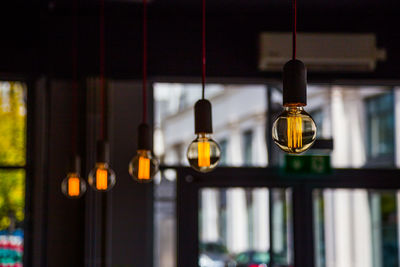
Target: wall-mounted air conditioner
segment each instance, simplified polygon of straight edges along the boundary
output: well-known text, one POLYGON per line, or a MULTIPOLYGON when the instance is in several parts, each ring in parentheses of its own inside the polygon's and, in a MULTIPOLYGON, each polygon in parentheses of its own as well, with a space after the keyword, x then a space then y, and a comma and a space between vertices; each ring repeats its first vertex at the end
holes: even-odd
MULTIPOLYGON (((376 39, 375 34, 334 34, 312 33, 297 33, 297 57, 304 62, 309 71, 324 72, 334 71, 335 72, 370 72, 375 70, 377 61, 381 61, 386 59, 386 53, 385 49, 378 49, 376 46, 376 39)), ((259 69, 263 71, 282 71, 283 65, 292 57, 292 37, 291 33, 261 33, 260 38, 260 46, 259 69)))

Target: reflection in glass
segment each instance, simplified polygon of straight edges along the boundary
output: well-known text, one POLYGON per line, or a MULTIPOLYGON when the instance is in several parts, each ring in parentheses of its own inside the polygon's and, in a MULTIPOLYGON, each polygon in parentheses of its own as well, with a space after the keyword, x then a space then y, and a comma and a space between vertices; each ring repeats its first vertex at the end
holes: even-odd
MULTIPOLYGON (((269 195, 271 191, 266 188, 256 188, 252 189, 242 188, 205 188, 200 191, 199 214, 199 267, 226 266, 244 267, 253 266, 268 266, 271 260, 270 237, 270 218, 269 195)), ((274 235, 273 266, 288 266, 292 264, 291 247, 292 232, 289 230, 291 217, 290 192, 284 189, 273 189, 272 218, 274 235)))
POLYGON ((365 267, 394 267, 399 266, 399 245, 397 227, 397 218, 399 213, 397 208, 398 196, 395 191, 378 191, 362 189, 326 189, 313 191, 314 207, 314 240, 315 261, 316 267, 340 267, 344 266, 365 267))

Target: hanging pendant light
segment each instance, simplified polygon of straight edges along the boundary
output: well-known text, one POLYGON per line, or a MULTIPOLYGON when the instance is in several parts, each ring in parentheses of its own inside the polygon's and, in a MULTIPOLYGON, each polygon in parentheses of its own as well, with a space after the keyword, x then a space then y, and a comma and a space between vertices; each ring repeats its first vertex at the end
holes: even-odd
POLYGON ((279 148, 288 153, 297 154, 304 152, 310 148, 316 139, 316 134, 317 130, 315 122, 309 114, 303 108, 307 103, 307 79, 306 68, 303 62, 296 59, 296 42, 297 20, 297 1, 293 0, 293 55, 292 59, 286 63, 283 69, 283 105, 284 109, 273 124, 272 131, 272 138, 279 148))
POLYGON ((151 182, 158 171, 159 167, 159 162, 154 156, 152 150, 152 145, 151 138, 152 138, 150 126, 147 123, 147 0, 143 0, 143 82, 142 89, 143 99, 142 109, 143 107, 142 116, 143 114, 142 122, 138 128, 138 146, 137 155, 133 158, 129 164, 129 172, 135 181, 142 183, 151 182))
POLYGON ((196 102, 194 109, 195 115, 195 134, 197 135, 196 139, 192 141, 187 150, 187 158, 191 167, 195 170, 203 173, 211 171, 217 167, 220 158, 221 152, 219 145, 211 137, 213 132, 212 125, 212 110, 211 103, 205 97, 205 87, 206 65, 206 2, 203 0, 202 11, 202 99, 196 102))
POLYGON ((90 172, 88 178, 88 182, 91 187, 96 191, 102 192, 111 190, 115 184, 116 180, 116 176, 114 171, 110 168, 109 163, 109 145, 107 141, 102 140, 97 142, 96 159, 96 163, 94 168, 90 172))
POLYGON ((62 182, 61 187, 61 189, 64 195, 69 198, 74 199, 80 198, 86 191, 86 184, 85 180, 80 177, 80 168, 81 164, 79 156, 76 156, 71 159, 71 165, 68 171, 68 173, 66 177, 62 182))
POLYGON ((67 176, 63 180, 61 184, 61 190, 64 195, 69 198, 74 199, 80 198, 86 191, 86 184, 85 180, 81 178, 80 174, 80 170, 81 166, 80 158, 77 154, 77 150, 78 122, 78 95, 77 60, 78 62, 77 56, 78 22, 77 18, 78 6, 77 0, 73 1, 74 8, 73 21, 72 25, 73 29, 72 44, 72 76, 73 74, 72 83, 72 115, 71 146, 73 151, 70 163, 68 170, 67 176))
POLYGON ((116 176, 114 171, 110 168, 109 161, 109 152, 110 154, 109 144, 106 138, 106 116, 105 112, 106 108, 105 94, 105 39, 104 35, 105 31, 104 22, 104 0, 101 0, 100 3, 100 93, 101 93, 100 97, 101 103, 100 102, 101 112, 101 126, 100 133, 101 139, 97 142, 96 159, 96 163, 94 167, 90 172, 88 178, 88 183, 95 191, 102 192, 108 191, 112 189, 116 182, 116 176))

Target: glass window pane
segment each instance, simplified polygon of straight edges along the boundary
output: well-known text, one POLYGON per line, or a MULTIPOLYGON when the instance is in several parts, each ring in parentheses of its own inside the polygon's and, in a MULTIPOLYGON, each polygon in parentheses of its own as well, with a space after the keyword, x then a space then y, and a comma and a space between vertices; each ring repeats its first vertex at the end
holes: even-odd
MULTIPOLYGON (((399 144, 400 140, 396 140, 400 135, 395 133, 396 129, 400 125, 399 118, 396 118, 395 114, 400 114, 398 110, 399 105, 394 103, 400 102, 400 93, 399 88, 394 88, 383 86, 353 86, 331 85, 309 85, 307 103, 305 110, 312 115, 317 125, 317 138, 332 138, 334 142, 332 154, 332 166, 336 168, 391 168, 395 166, 395 160, 400 158, 399 149, 395 149, 395 144, 399 144)), ((281 105, 281 94, 278 90, 274 90, 274 94, 279 96, 271 98, 275 105, 281 105)), ((397 166, 400 166, 400 160, 397 160, 397 166)))
POLYGON ((0 165, 17 165, 21 166, 25 165, 26 157, 25 141, 26 135, 26 118, 25 87, 22 83, 16 82, 0 82, 0 122, 1 120, 0 129, 0 165))
POLYGON ((23 242, 24 232, 23 228, 25 197, 25 170, 21 169, 19 170, 0 170, 0 266, 22 266, 23 242))
POLYGON ((399 212, 397 207, 399 196, 395 191, 380 191, 361 189, 323 189, 325 190, 314 190, 314 223, 315 259, 316 267, 340 267, 344 266, 361 267, 395 267, 399 266, 399 253, 398 224, 399 212))
MULTIPOLYGON (((212 104, 213 126, 213 137, 222 147, 222 164, 226 166, 267 166, 267 158, 266 126, 267 92, 265 85, 237 85, 209 84, 206 90, 206 97, 212 104)), ((194 112, 193 107, 196 101, 201 98, 201 84, 187 84, 155 83, 154 88, 155 112, 155 126, 154 147, 163 148, 155 151, 162 164, 169 165, 182 165, 187 166, 186 151, 190 143, 195 139, 194 126, 194 112)))
POLYGON ((205 188, 200 191, 199 208, 199 267, 211 267, 218 266, 229 267, 270 266, 271 257, 270 253, 272 252, 274 266, 290 266, 292 262, 292 231, 287 228, 291 228, 291 204, 291 200, 287 197, 292 194, 286 189, 250 188, 205 188), (274 236, 271 250, 270 233, 270 215, 272 217, 274 236), (272 216, 270 213, 269 201, 271 192, 273 201, 272 206, 272 216))

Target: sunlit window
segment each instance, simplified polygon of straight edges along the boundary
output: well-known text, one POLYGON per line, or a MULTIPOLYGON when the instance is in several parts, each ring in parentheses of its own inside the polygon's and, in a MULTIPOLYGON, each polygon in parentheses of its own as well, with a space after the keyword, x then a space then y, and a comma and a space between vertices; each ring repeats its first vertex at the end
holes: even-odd
POLYGON ((0 189, 0 266, 22 266, 23 244, 24 233, 23 229, 25 198, 25 185, 26 143, 26 89, 24 84, 17 82, 6 82, 0 82, 0 189))

